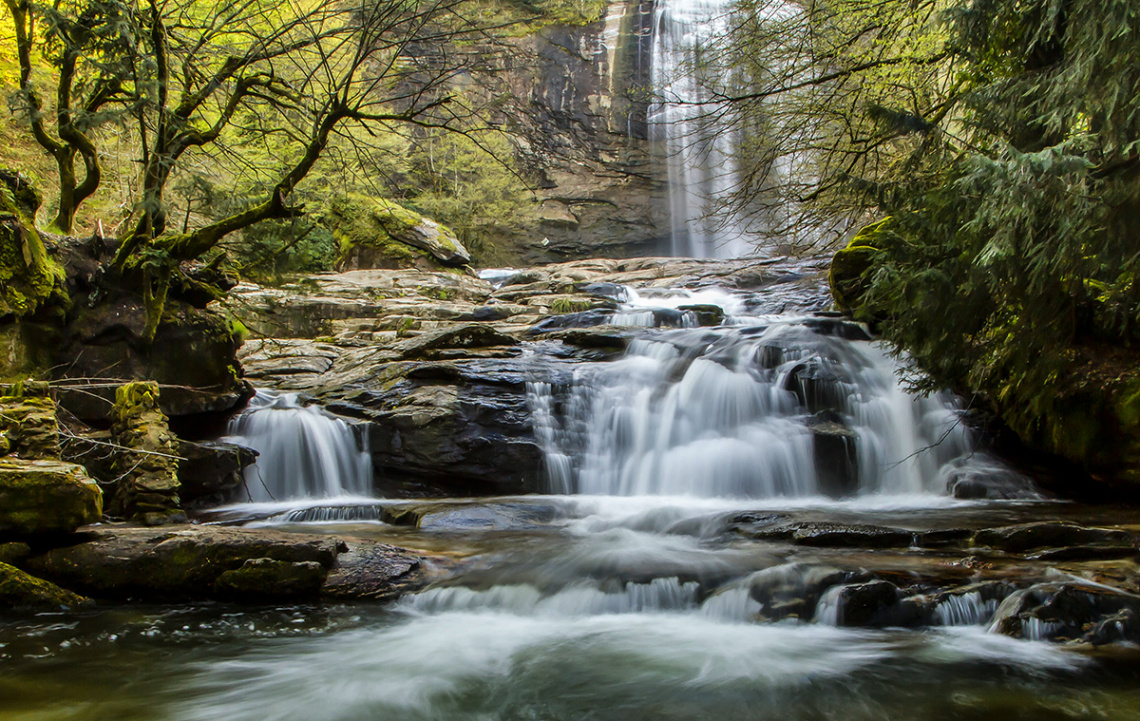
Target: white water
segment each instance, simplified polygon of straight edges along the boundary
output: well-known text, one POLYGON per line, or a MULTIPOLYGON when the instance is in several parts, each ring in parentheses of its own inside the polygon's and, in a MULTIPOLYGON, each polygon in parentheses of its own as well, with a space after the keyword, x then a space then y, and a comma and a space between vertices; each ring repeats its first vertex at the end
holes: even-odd
POLYGON ((247 410, 230 423, 227 440, 255 449, 259 454, 256 464, 244 470, 250 500, 256 502, 372 495, 372 466, 366 436, 357 434, 349 424, 315 406, 302 406, 295 394, 277 394, 260 389, 247 410))
POLYGON ((651 83, 657 101, 650 107, 648 117, 653 139, 660 144, 666 160, 671 218, 671 254, 675 256, 710 258, 732 258, 748 255, 752 250, 741 221, 731 213, 719 212, 719 205, 738 184, 736 150, 741 140, 739 131, 723 119, 729 107, 716 101, 716 94, 730 85, 729 71, 717 57, 717 45, 728 32, 732 2, 728 0, 661 0, 655 4, 651 58, 651 83))
MULTIPOLYGON (((945 494, 948 475, 973 462, 975 446, 953 397, 939 393, 924 398, 907 392, 899 377, 902 367, 874 342, 841 338, 831 333, 859 334, 858 328, 835 321, 799 317, 730 315, 718 328, 686 328, 647 334, 633 341, 622 360, 578 367, 568 388, 537 381, 528 387, 536 434, 545 452, 551 492, 628 496, 690 496, 722 498, 759 498, 865 494, 945 494)), ((614 315, 613 323, 647 326, 655 311, 697 303, 717 303, 730 314, 743 310, 743 300, 725 291, 677 292, 659 297, 630 290, 628 303, 614 315)))

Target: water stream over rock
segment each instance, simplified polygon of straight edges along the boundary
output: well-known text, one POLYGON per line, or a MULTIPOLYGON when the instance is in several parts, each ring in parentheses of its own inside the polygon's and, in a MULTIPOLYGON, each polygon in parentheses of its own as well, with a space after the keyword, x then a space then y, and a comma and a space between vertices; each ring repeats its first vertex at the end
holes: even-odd
POLYGON ((230 423, 228 441, 254 449, 259 453, 256 464, 246 470, 246 487, 250 500, 255 502, 292 501, 314 498, 333 498, 345 496, 371 496, 373 483, 371 459, 367 446, 367 436, 356 432, 349 424, 315 406, 301 404, 296 394, 280 394, 260 389, 245 411, 230 423))

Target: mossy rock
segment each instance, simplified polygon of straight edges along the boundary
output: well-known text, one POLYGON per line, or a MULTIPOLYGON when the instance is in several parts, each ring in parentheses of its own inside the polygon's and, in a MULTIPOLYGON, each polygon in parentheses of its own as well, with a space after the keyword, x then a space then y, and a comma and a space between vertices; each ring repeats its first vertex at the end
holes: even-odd
POLYGON ((71 533, 81 526, 97 522, 101 519, 103 503, 102 492, 82 466, 53 460, 22 460, 9 457, 0 458, 0 534, 14 536, 28 536, 57 533, 71 533))
POLYGON ((856 234, 845 248, 838 251, 833 257, 829 273, 829 283, 836 305, 845 312, 851 312, 857 309, 870 286, 870 272, 878 263, 884 244, 884 235, 891 232, 894 225, 893 219, 889 217, 865 227, 856 234))
POLYGON ((241 600, 257 601, 271 599, 310 598, 318 595, 328 573, 327 569, 315 561, 293 562, 264 558, 246 560, 239 568, 227 571, 218 576, 214 584, 216 592, 220 597, 241 600))
POLYGON ((342 270, 370 268, 401 268, 414 267, 429 269, 438 265, 453 267, 469 264, 472 258, 454 233, 445 226, 391 201, 354 194, 335 198, 330 200, 320 220, 337 238, 339 245, 337 267, 342 270))
POLYGON ((59 430, 54 400, 44 397, 30 397, 2 396, 0 400, 0 432, 3 432, 8 447, 5 453, 14 453, 25 459, 58 459, 60 455, 59 430))
POLYGON ((35 577, 9 564, 0 562, 0 611, 28 611, 28 612, 75 609, 92 604, 90 600, 47 581, 35 577))

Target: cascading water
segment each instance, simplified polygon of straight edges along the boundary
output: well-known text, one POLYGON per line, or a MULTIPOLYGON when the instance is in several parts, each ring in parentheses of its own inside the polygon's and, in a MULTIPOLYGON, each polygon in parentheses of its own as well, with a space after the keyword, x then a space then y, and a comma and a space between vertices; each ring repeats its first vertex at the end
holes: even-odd
POLYGON ((553 492, 607 495, 683 495, 730 498, 758 498, 827 495, 944 493, 949 475, 973 460, 973 443, 953 398, 945 395, 917 396, 906 392, 897 377, 901 367, 853 324, 829 318, 740 315, 744 300, 721 290, 674 294, 670 297, 629 292, 630 302, 613 316, 613 322, 644 326, 663 317, 679 329, 650 331, 634 340, 621 360, 578 367, 568 388, 556 388, 548 383, 531 384, 530 393, 537 435, 546 452, 548 474, 553 492), (685 328, 692 320, 659 312, 714 301, 730 312, 722 327, 685 328))
POLYGON ((656 100, 647 113, 652 135, 663 151, 667 168, 671 222, 671 255, 704 258, 733 258, 750 254, 751 248, 741 223, 733 214, 718 213, 719 204, 737 185, 736 151, 740 133, 728 126, 721 117, 727 109, 715 100, 715 89, 723 88, 728 69, 716 58, 714 48, 727 31, 732 3, 727 0, 662 0, 655 5, 651 59, 651 82, 656 100))
POLYGON ((372 467, 366 436, 359 436, 349 424, 315 406, 302 406, 295 394, 277 394, 259 389, 246 411, 231 421, 228 440, 255 449, 259 454, 256 464, 245 471, 247 489, 251 500, 257 502, 372 495, 372 467))

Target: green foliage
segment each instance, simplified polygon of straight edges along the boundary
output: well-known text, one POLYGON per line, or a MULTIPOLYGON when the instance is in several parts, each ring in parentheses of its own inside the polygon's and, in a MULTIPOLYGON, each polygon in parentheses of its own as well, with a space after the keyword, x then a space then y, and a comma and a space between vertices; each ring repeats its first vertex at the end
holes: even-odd
POLYGON ((959 79, 957 96, 945 99, 948 110, 921 133, 926 139, 892 166, 893 176, 864 177, 851 184, 894 218, 893 232, 880 234, 871 245, 879 249, 857 275, 868 285, 857 312, 876 320, 880 329, 933 375, 928 385, 949 385, 985 394, 1023 438, 1093 466, 1140 449, 1140 417, 1132 418, 1129 399, 1138 379, 1133 347, 1140 341, 1140 249, 1140 70, 1134 60, 1140 56, 1140 9, 1132 2, 985 0, 954 5, 947 14, 953 71, 959 79))
POLYGON ((485 256, 493 247, 496 236, 506 229, 527 228, 536 218, 532 193, 514 169, 513 149, 507 137, 497 132, 462 134, 436 132, 421 138, 411 153, 412 179, 422 190, 411 198, 411 206, 454 229, 463 245, 477 256, 485 256))

